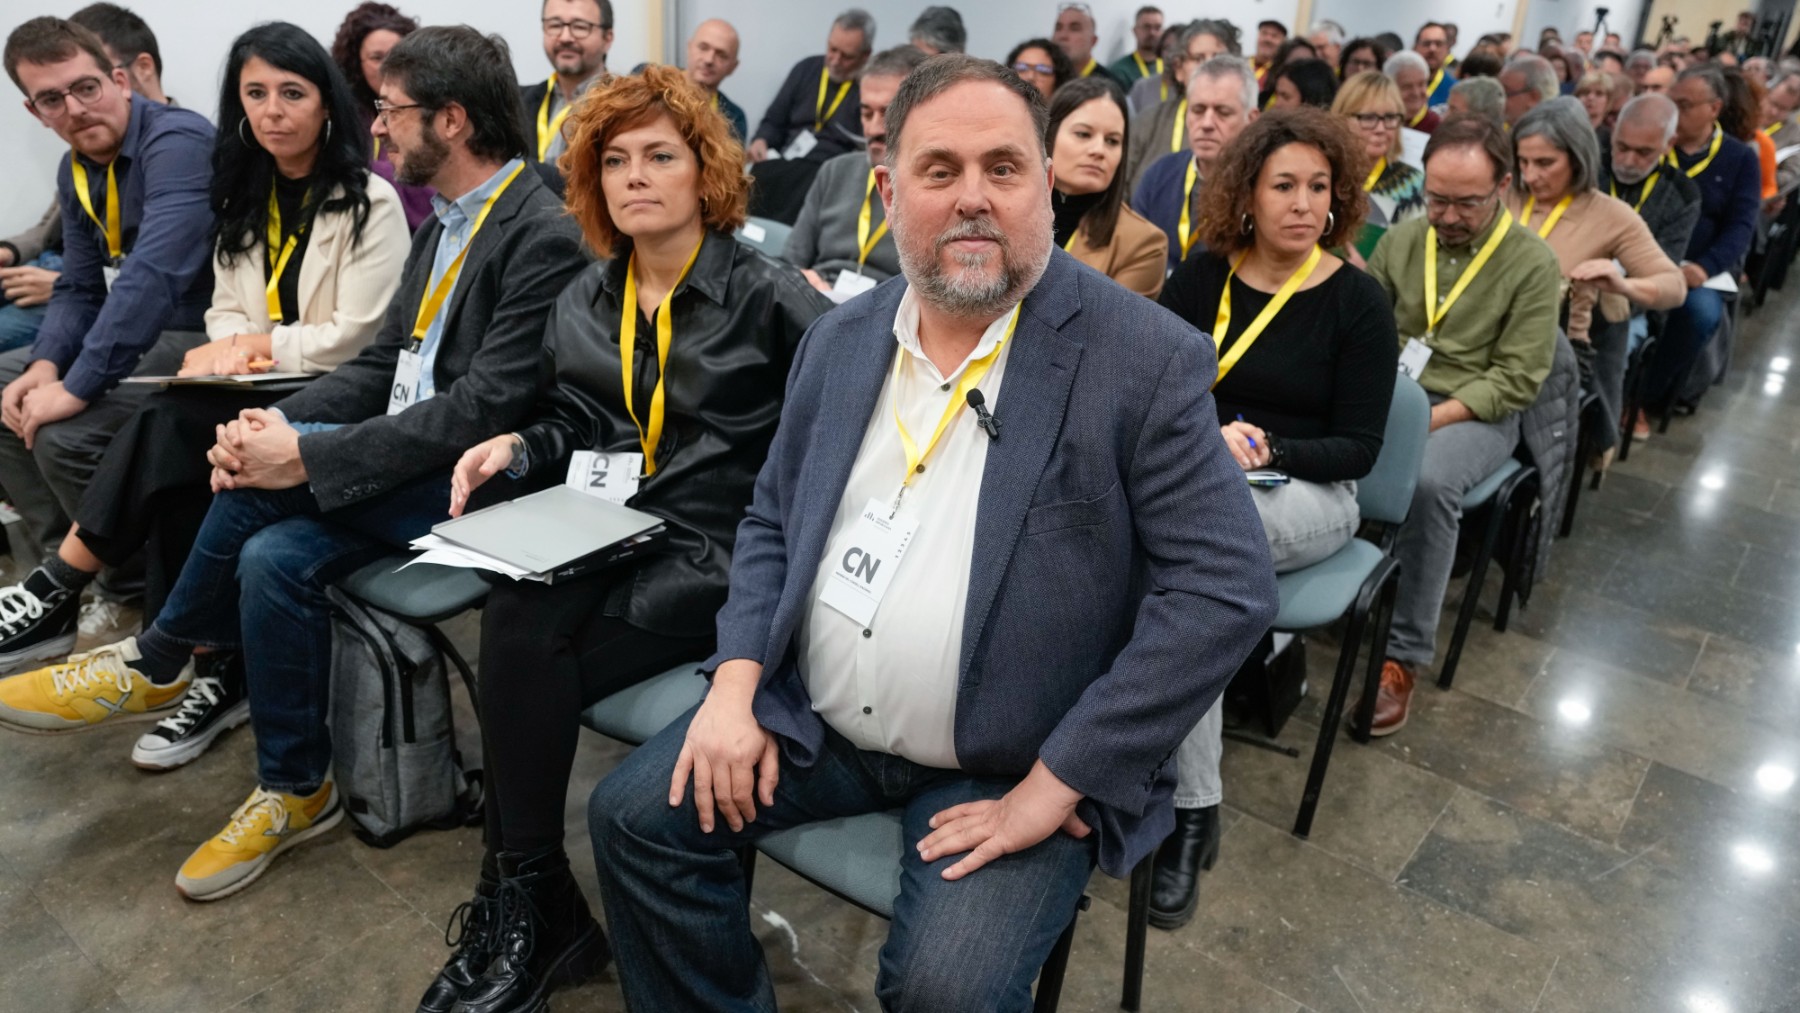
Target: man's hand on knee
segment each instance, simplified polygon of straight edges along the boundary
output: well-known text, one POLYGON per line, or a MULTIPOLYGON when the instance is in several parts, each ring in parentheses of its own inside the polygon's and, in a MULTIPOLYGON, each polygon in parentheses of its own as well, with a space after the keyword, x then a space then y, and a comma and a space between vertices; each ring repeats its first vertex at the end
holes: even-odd
POLYGON ((43 426, 73 417, 87 408, 88 402, 68 392, 59 379, 35 387, 24 395, 21 410, 21 426, 17 431, 28 450, 33 448, 38 430, 43 426))
POLYGON ((944 856, 968 852, 964 858, 943 871, 943 879, 955 881, 1000 857, 1033 847, 1060 830, 1082 839, 1092 831, 1074 812, 1083 795, 1061 782, 1040 759, 1021 783, 1000 799, 966 803, 948 808, 929 820, 933 832, 918 843, 919 857, 928 862, 944 856))
POLYGON ((31 363, 20 376, 8 384, 0 394, 0 421, 17 435, 23 437, 25 422, 23 412, 24 399, 28 393, 43 385, 57 381, 58 375, 55 365, 47 360, 38 360, 31 363))
POLYGON ((744 658, 725 662, 714 675, 713 686, 691 722, 671 778, 669 804, 674 807, 681 805, 691 775, 699 826, 708 834, 715 828, 715 808, 733 831, 741 831, 746 823, 756 820, 756 800, 772 807, 779 773, 779 752, 775 738, 758 724, 750 707, 763 666, 744 658))

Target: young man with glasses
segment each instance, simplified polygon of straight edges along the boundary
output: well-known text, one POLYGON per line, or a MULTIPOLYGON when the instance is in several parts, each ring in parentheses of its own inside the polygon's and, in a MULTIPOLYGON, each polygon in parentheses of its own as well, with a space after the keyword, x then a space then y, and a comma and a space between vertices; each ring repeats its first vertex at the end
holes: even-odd
MULTIPOLYGON (((119 383, 132 373, 173 374, 187 351, 205 341, 203 318, 212 295, 209 197, 214 129, 200 115, 133 95, 128 72, 115 66, 99 36, 74 21, 46 16, 22 23, 7 40, 4 65, 35 117, 72 147, 55 174, 65 256, 34 344, 0 355, 0 480, 45 558, 53 558, 75 507, 112 435, 155 388, 119 383)), ((73 645, 47 642, 19 656, 0 656, 1 671, 73 645)), ((0 628, 9 634, 24 617, 0 608, 0 628)))
POLYGON ((589 87, 610 77, 605 61, 614 39, 612 3, 608 0, 545 0, 541 16, 543 49, 553 71, 546 80, 520 85, 528 135, 532 141, 528 154, 537 165, 540 176, 560 197, 563 187, 562 177, 554 165, 567 146, 562 128, 575 102, 589 87))
POLYGON ((1521 437, 1520 414, 1535 401, 1554 361, 1561 282, 1559 263, 1547 244, 1506 212, 1502 196, 1511 182, 1512 151, 1503 127, 1484 117, 1465 115, 1448 118, 1434 134, 1424 154, 1426 214, 1390 229, 1369 259, 1368 270, 1392 298, 1402 348, 1399 367, 1423 386, 1431 399, 1430 434, 1409 517, 1395 549, 1401 562, 1401 584, 1371 734, 1389 735, 1405 724, 1415 682, 1434 659, 1436 630, 1455 553, 1463 496, 1511 456, 1521 437))

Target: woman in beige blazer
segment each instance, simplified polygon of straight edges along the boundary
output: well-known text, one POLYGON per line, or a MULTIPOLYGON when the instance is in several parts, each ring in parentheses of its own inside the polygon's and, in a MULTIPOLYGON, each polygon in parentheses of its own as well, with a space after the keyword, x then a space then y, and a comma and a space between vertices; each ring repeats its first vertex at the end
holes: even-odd
POLYGON ((1097 76, 1072 80, 1058 89, 1051 100, 1046 137, 1055 176, 1053 199, 1056 241, 1073 255, 1126 288, 1153 299, 1161 292, 1166 272, 1167 239, 1163 231, 1124 205, 1126 183, 1123 162, 1127 146, 1128 117, 1125 97, 1116 85, 1097 76))

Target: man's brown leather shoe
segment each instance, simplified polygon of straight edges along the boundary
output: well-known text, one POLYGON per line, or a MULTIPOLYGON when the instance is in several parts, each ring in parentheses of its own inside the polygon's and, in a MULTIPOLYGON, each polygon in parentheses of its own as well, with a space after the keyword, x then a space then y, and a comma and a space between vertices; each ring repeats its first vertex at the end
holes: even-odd
POLYGON ((1415 684, 1415 674, 1411 667, 1389 658, 1383 665, 1370 735, 1377 737, 1393 734, 1405 725, 1415 684))

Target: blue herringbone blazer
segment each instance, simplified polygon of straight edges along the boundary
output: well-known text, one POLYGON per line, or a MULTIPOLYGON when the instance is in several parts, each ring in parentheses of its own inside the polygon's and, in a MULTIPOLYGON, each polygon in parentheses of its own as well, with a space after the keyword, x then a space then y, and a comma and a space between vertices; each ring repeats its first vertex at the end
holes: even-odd
MULTIPOLYGON (((1173 754, 1271 623, 1279 601, 1263 530, 1243 476, 1222 441, 1210 392, 1217 365, 1211 342, 1170 313, 1058 251, 1024 304, 994 411, 1004 424, 982 473, 954 730, 958 760, 971 775, 1023 777, 1040 756, 1053 773, 1086 796, 1079 813, 1098 834, 1100 866, 1119 877, 1172 828, 1173 754)), ((815 321, 799 349, 778 432, 736 541, 729 600, 717 618, 719 650, 706 667, 742 657, 765 665, 754 714, 780 740, 788 761, 806 767, 817 757, 824 731, 796 665, 796 639, 832 521, 897 348, 892 327, 906 281, 897 277, 815 321)))

